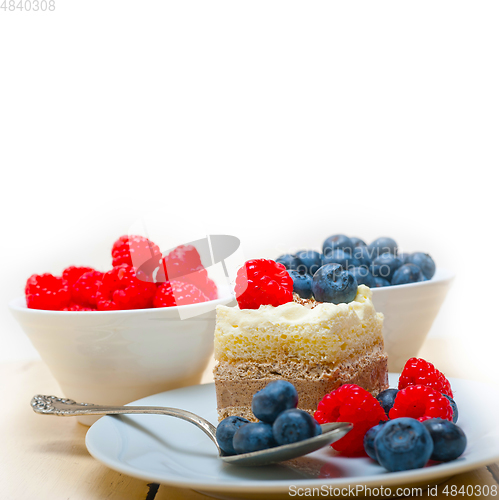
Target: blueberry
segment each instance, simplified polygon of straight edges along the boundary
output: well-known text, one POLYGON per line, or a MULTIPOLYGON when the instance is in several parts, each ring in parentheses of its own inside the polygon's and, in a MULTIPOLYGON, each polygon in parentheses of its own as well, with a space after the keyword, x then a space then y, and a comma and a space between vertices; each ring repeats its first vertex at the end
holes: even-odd
POLYGON ((424 421, 423 424, 430 434, 434 444, 434 448, 430 458, 433 460, 447 462, 455 459, 462 455, 466 448, 467 442, 466 436, 462 429, 450 421, 439 418, 435 418, 424 421))
POLYGON ((272 431, 272 427, 270 424, 263 422, 258 422, 256 423, 249 423, 241 426, 236 432, 233 438, 233 445, 237 454, 248 453, 270 448, 277 445, 276 444, 272 431))
POLYGON ((300 273, 304 273, 308 274, 312 276, 319 268, 322 264, 322 256, 319 252, 312 250, 303 250, 296 253, 295 256, 299 263, 297 269, 300 273))
POLYGON ((375 437, 374 444, 378 461, 382 466, 392 472, 421 468, 425 466, 429 459, 433 451, 433 442, 429 432, 422 423, 415 419, 404 417, 391 420, 384 424, 375 437))
POLYGON ((352 251, 354 247, 354 244, 350 238, 344 235, 340 234, 336 234, 329 237, 324 241, 323 246, 323 253, 325 256, 329 255, 332 251, 336 249, 347 250, 352 251))
POLYGON ((453 412, 453 420, 452 418, 453 423, 456 423, 458 420, 459 414, 457 405, 453 398, 445 394, 442 394, 444 397, 448 399, 451 405, 453 412))
POLYGON ((255 417, 264 422, 273 423, 280 413, 288 409, 296 408, 298 401, 298 394, 294 386, 289 382, 282 380, 278 380, 269 383, 266 387, 254 394, 252 400, 252 410, 255 417))
POLYGON ((312 297, 312 277, 308 274, 300 274, 300 272, 296 270, 288 270, 288 274, 289 274, 293 281, 293 292, 297 293, 302 299, 308 299, 312 297))
POLYGON ((290 444, 296 442, 316 436, 316 426, 314 418, 308 413, 302 410, 296 409, 290 409, 281 413, 274 422, 272 426, 273 434, 275 441, 280 445, 290 444))
POLYGON ((345 270, 338 264, 328 264, 321 267, 315 274, 313 278, 312 288, 315 299, 321 302, 331 302, 337 304, 345 302, 350 302, 356 297, 358 285, 356 279, 353 274, 345 270))
POLYGON ((367 267, 362 266, 360 267, 355 267, 349 268, 349 272, 353 274, 356 279, 358 284, 363 284, 371 288, 376 287, 375 279, 372 275, 367 267))
POLYGON ((320 424, 314 419, 315 425, 315 434, 313 435, 317 436, 322 434, 322 429, 320 424))
POLYGON ((361 239, 357 237, 350 237, 350 239, 354 246, 354 248, 357 247, 367 247, 367 244, 361 239))
POLYGON ((363 444, 364 444, 364 448, 369 457, 376 461, 377 461, 376 452, 374 446, 374 440, 376 436, 381 428, 387 421, 381 421, 379 424, 369 429, 365 434, 363 444))
POLYGON ((350 269, 350 267, 357 267, 361 265, 361 263, 358 259, 354 257, 351 251, 347 250, 335 249, 327 255, 323 255, 322 263, 323 265, 328 264, 339 264, 345 269, 350 269))
POLYGON ((370 249, 369 251, 369 248, 365 246, 355 247, 352 253, 352 256, 359 261, 361 266, 362 265, 368 267, 372 264, 372 253, 370 249))
POLYGON ((397 256, 401 261, 403 264, 407 263, 407 258, 412 254, 406 253, 398 253, 397 256))
POLYGON ((417 282, 422 280, 422 276, 423 276, 419 267, 413 264, 404 264, 396 270, 392 278, 391 283, 393 285, 397 285, 417 282))
POLYGON ((402 266, 402 262, 398 258, 393 255, 389 253, 384 253, 379 256, 375 258, 371 267, 371 271, 374 277, 381 277, 385 279, 390 282, 392 279, 395 272, 402 266))
POLYGON ((236 416, 229 416, 221 421, 218 425, 216 431, 216 438, 219 445, 222 450, 226 453, 231 455, 236 454, 236 452, 233 446, 233 439, 234 435, 239 428, 250 421, 242 417, 236 416))
POLYGON ((294 255, 288 254, 284 254, 280 256, 275 260, 275 261, 282 264, 289 270, 293 270, 298 268, 299 262, 294 255))
POLYGON ((425 278, 430 279, 434 276, 436 269, 435 263, 434 262, 430 255, 422 252, 415 252, 408 256, 405 263, 410 263, 415 265, 419 267, 425 278))
POLYGON ((384 253, 390 253, 393 255, 397 255, 397 249, 398 251, 397 243, 392 238, 386 237, 380 237, 373 241, 368 247, 371 251, 372 259, 384 253))
POLYGON ((375 287, 381 287, 390 286, 390 282, 383 278, 379 277, 374 277, 375 283, 375 287))
POLYGON ((379 393, 376 398, 385 412, 386 415, 389 416, 389 411, 393 406, 398 390, 393 388, 389 388, 379 393))

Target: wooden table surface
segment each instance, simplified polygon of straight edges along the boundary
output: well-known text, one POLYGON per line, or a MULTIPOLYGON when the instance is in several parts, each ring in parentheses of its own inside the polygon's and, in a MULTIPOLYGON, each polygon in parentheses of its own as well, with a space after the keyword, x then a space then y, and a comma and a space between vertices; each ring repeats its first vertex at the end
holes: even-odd
MULTIPOLYGON (((100 500, 104 499, 129 500, 207 500, 206 496, 187 489, 181 489, 165 485, 151 484, 111 470, 90 456, 83 441, 88 427, 82 425, 72 418, 55 418, 36 415, 28 404, 36 393, 62 395, 60 388, 42 361, 27 361, 0 364, 0 377, 1 383, 0 396, 4 406, 0 415, 1 442, 0 451, 0 499, 5 500, 51 499, 56 500, 100 500)), ((458 475, 438 486, 438 495, 430 498, 447 499, 452 497, 443 493, 444 486, 490 485, 499 486, 499 464, 491 464, 474 471, 458 475)), ((449 376, 456 376, 451 365, 446 369, 445 360, 440 353, 444 352, 440 340, 426 342, 420 355, 436 362, 436 357, 440 357, 437 366, 449 376)), ((212 381, 211 366, 203 376, 203 383, 212 381)))

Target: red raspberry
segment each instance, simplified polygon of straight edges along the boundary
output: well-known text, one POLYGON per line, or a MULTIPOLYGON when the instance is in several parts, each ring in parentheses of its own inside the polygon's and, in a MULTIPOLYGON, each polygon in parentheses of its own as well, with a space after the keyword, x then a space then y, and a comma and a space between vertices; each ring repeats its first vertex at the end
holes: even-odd
POLYGON ((319 402, 317 410, 314 415, 317 422, 321 424, 331 422, 349 422, 353 424, 353 429, 345 436, 331 445, 336 450, 347 456, 354 456, 365 455, 363 440, 366 433, 369 429, 383 421, 389 420, 380 404, 369 392, 355 384, 345 384, 328 394, 319 402))
POLYGON ((28 308, 48 310, 60 310, 69 305, 71 296, 69 289, 68 282, 61 277, 56 277, 49 273, 39 275, 33 274, 27 281, 25 289, 26 302, 28 308))
POLYGON ((62 276, 68 283, 70 290, 74 284, 79 278, 83 273, 94 271, 94 269, 89 267, 84 267, 70 266, 64 270, 62 276))
POLYGON ((218 299, 218 290, 215 282, 208 277, 208 272, 204 267, 194 272, 184 276, 178 277, 177 280, 185 283, 189 283, 195 286, 205 294, 210 300, 218 299))
POLYGON ((410 385, 398 392, 395 399, 393 407, 390 409, 389 414, 390 419, 405 417, 415 418, 421 422, 433 418, 440 418, 452 421, 453 412, 452 407, 448 399, 443 396, 438 390, 422 385, 410 385))
POLYGON ((147 275, 152 275, 152 273, 159 265, 161 258, 161 252, 158 246, 145 237, 136 235, 123 235, 113 244, 112 251, 112 263, 113 267, 125 264, 129 265, 141 270, 147 275))
POLYGON ((113 310, 140 309, 152 307, 152 303, 156 292, 156 285, 140 279, 143 274, 134 267, 123 264, 115 267, 103 275, 102 283, 99 287, 97 294, 97 310, 113 310))
POLYGON ((80 305, 93 308, 97 307, 97 294, 100 286, 101 286, 104 274, 98 271, 91 271, 83 274, 74 284, 71 290, 73 301, 80 305))
POLYGON ((163 282, 181 277, 203 268, 198 250, 193 245, 180 245, 170 252, 162 259, 161 264, 156 280, 158 282, 163 282))
POLYGON ((262 305, 268 305, 277 306, 292 301, 293 282, 283 265, 272 260, 264 259, 256 259, 247 261, 238 271, 236 279, 235 292, 240 309, 257 309, 262 305))
POLYGON ((95 311, 96 309, 88 307, 83 306, 78 304, 72 303, 69 306, 62 309, 64 311, 95 311))
POLYGON ((203 292, 193 285, 191 284, 173 280, 162 283, 157 289, 153 304, 155 308, 162 307, 169 307, 205 302, 210 300, 203 292))
POLYGON ((430 363, 421 358, 410 358, 406 363, 399 379, 399 383, 398 388, 401 389, 411 385, 422 385, 433 388, 440 392, 452 397, 453 395, 450 384, 443 374, 430 363))

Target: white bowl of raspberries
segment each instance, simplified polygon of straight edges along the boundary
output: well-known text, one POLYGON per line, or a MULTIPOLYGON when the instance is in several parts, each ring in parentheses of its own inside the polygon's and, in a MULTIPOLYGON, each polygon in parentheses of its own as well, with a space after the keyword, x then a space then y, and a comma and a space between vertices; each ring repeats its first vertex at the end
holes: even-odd
MULTIPOLYGON (((86 267, 70 266, 59 277, 47 273, 31 276, 26 282, 25 295, 10 302, 10 310, 58 382, 64 394, 76 400, 119 405, 160 392, 199 383, 212 355, 216 305, 232 303, 233 298, 228 287, 219 286, 209 277, 196 248, 190 245, 180 246, 163 255, 157 245, 143 236, 123 236, 114 243, 112 250, 112 268, 105 272, 86 267)), ((81 423, 91 424, 96 417, 81 417, 81 423)))

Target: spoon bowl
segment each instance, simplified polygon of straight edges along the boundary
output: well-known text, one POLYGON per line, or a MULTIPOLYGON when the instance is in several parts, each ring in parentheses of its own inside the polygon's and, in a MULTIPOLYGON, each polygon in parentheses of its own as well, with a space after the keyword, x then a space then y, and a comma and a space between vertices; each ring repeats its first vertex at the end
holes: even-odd
POLYGON ((292 443, 258 451, 243 454, 233 455, 228 455, 224 454, 219 456, 224 462, 241 466, 258 466, 281 462, 302 456, 317 450, 338 440, 349 432, 353 428, 353 424, 344 422, 321 424, 322 434, 311 438, 292 443))
POLYGON ((343 422, 321 424, 322 434, 308 439, 289 444, 244 454, 232 455, 226 454, 219 446, 216 437, 216 427, 207 420, 200 416, 182 409, 166 407, 142 406, 113 406, 97 405, 86 403, 78 403, 73 400, 54 396, 36 395, 31 399, 31 407, 36 413, 45 415, 66 416, 133 414, 160 414, 182 419, 191 423, 198 427, 213 441, 217 448, 219 456, 226 463, 242 466, 257 466, 270 464, 288 460, 299 457, 317 450, 338 440, 347 434, 352 428, 354 424, 343 422))

